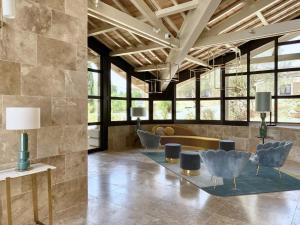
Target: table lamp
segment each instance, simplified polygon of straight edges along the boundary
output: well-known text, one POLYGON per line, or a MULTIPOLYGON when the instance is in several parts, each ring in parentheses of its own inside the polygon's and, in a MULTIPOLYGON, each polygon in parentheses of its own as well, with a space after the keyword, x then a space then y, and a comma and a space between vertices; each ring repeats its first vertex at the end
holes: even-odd
POLYGON ((24 131, 34 129, 39 129, 40 127, 40 108, 20 107, 7 107, 6 110, 6 129, 9 130, 19 130, 23 132, 21 132, 20 141, 20 146, 18 158, 17 169, 19 171, 24 171, 28 170, 30 166, 28 146, 28 134, 24 131))
POLYGON ((265 120, 266 118, 266 113, 271 111, 271 92, 256 92, 255 100, 256 106, 256 111, 259 112, 260 112, 261 119, 262 121, 260 126, 259 137, 263 138, 267 137, 267 125, 265 120))
POLYGON ((136 129, 139 130, 141 126, 140 124, 141 122, 140 117, 142 117, 146 116, 146 112, 144 107, 132 107, 131 110, 131 116, 133 117, 137 117, 137 124, 136 129))

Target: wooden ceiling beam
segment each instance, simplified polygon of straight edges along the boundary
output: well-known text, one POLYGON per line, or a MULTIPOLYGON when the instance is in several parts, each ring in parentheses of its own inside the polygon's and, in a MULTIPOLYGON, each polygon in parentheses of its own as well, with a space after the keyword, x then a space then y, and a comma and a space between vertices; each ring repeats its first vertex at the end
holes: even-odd
POLYGON ((158 44, 154 43, 150 44, 149 45, 136 47, 125 49, 116 50, 111 52, 110 55, 114 57, 119 56, 134 54, 143 52, 147 51, 156 50, 164 48, 164 47, 158 44))
POLYGON ((169 66, 169 64, 158 64, 156 65, 149 65, 141 67, 139 67, 135 68, 135 72, 148 72, 160 70, 166 70, 169 66))
POLYGON ((206 67, 210 67, 210 65, 206 64, 208 63, 204 61, 195 57, 189 55, 185 57, 185 61, 186 60, 197 65, 203 66, 206 67))
POLYGON ((89 2, 88 14, 93 17, 101 20, 115 26, 136 34, 157 43, 167 47, 178 47, 178 40, 174 38, 166 39, 165 37, 165 33, 161 32, 157 33, 154 31, 153 27, 117 9, 102 2, 99 2, 98 7, 97 7, 89 2))
POLYGON ((158 10, 155 13, 158 18, 166 17, 171 15, 186 11, 193 9, 195 9, 198 5, 199 1, 197 0, 193 0, 191 1, 179 4, 166 8, 158 10))
MULTIPOLYGON (((181 65, 190 50, 206 26, 211 17, 217 8, 221 1, 222 0, 208 0, 197 4, 197 7, 189 12, 181 28, 180 33, 180 43, 181 41, 180 49, 171 49, 170 53, 166 61, 171 64, 169 71, 164 71, 162 74, 162 78, 169 77, 173 77, 176 73, 178 69, 178 65, 181 65)), ((161 85, 163 90, 167 88, 169 82, 165 82, 161 85)))
POLYGON ((209 36, 205 36, 200 39, 195 43, 195 47, 202 48, 202 47, 222 45, 227 44, 231 44, 253 40, 282 35, 294 32, 300 31, 300 19, 292 20, 274 24, 267 25, 267 26, 250 29, 243 30, 235 32, 218 35, 209 36))

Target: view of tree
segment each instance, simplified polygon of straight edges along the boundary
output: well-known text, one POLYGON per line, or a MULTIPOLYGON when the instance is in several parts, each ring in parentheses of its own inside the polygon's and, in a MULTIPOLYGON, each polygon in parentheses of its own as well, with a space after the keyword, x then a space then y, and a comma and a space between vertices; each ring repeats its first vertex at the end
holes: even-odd
POLYGON ((195 101, 191 100, 191 101, 184 100, 186 101, 176 101, 176 119, 179 120, 195 120, 196 118, 196 110, 195 101))
POLYGON ((172 101, 153 101, 153 118, 156 120, 168 120, 172 119, 172 101))

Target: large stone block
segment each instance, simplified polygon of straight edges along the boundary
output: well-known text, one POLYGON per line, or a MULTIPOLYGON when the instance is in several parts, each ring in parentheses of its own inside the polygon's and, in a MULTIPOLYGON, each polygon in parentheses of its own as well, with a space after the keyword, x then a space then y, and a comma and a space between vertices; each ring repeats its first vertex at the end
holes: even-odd
POLYGON ((37 47, 38 65, 45 66, 51 66, 59 68, 71 70, 75 70, 76 68, 77 54, 75 45, 65 42, 49 38, 44 38, 46 37, 39 36, 37 42, 37 47))
POLYGON ((51 67, 34 66, 26 65, 22 65, 21 69, 22 79, 22 95, 37 96, 44 96, 61 97, 65 97, 65 71, 51 67))
POLYGON ((20 94, 20 88, 21 72, 20 65, 21 64, 12 62, 4 61, 0 60, 0 95, 16 95, 20 94))

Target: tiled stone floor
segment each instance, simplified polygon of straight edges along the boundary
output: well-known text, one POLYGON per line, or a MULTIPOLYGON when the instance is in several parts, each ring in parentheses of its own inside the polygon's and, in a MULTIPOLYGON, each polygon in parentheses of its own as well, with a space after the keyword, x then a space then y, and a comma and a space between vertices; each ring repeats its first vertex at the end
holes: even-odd
MULTIPOLYGON (((89 191, 88 204, 75 207, 57 216, 55 224, 64 225, 174 225, 243 225, 247 224, 260 225, 300 225, 300 191, 295 191, 223 198, 210 195, 175 175, 138 152, 137 151, 117 153, 97 153, 89 155, 89 191)), ((285 169, 292 173, 300 175, 300 164, 288 162, 285 169)))

